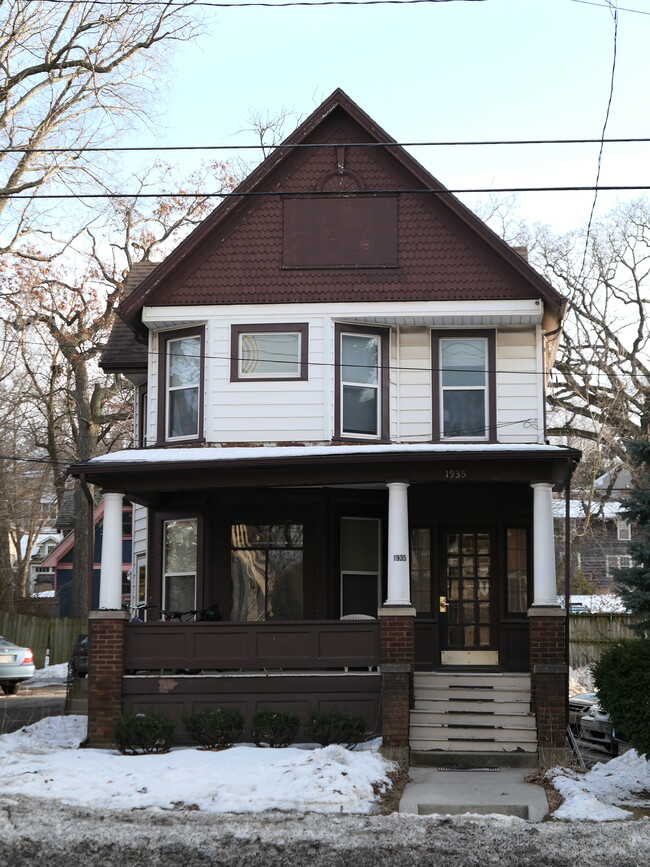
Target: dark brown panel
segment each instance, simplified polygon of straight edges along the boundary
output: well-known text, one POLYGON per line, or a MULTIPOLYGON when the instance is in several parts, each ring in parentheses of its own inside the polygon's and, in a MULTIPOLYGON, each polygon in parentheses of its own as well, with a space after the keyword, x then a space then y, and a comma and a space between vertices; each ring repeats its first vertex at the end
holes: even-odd
POLYGON ((397 196, 383 197, 357 196, 290 198, 284 200, 284 232, 283 265, 287 267, 396 267, 398 262, 397 227, 397 196))

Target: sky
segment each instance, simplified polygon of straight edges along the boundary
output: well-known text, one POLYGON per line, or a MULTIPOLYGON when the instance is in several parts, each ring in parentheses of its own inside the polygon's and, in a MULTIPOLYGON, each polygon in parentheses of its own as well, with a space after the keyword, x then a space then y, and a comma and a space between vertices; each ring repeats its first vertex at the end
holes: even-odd
MULTIPOLYGON (((208 9, 205 35, 170 52, 167 86, 160 89, 158 107, 161 130, 132 136, 127 144, 207 145, 252 144, 256 138, 246 130, 252 112, 276 114, 284 108, 303 118, 339 86, 399 142, 583 138, 600 138, 609 100, 615 41, 614 19, 607 0, 456 0, 410 5, 208 9)), ((597 176, 598 144, 470 147, 409 147, 410 151, 449 189, 593 185, 597 176)), ((614 83, 606 137, 648 137, 647 106, 650 75, 650 15, 619 10, 614 83)), ((517 213, 530 222, 548 223, 557 231, 567 231, 587 224, 593 198, 592 193, 520 193, 517 213)), ((600 182, 606 185, 650 184, 650 143, 605 145, 600 182)), ((639 193, 600 193, 597 214, 609 210, 618 199, 636 198, 639 193)), ((608 0, 623 6, 650 13, 646 0, 608 0)), ((204 154, 194 152, 182 158, 183 171, 188 171, 204 154)), ((471 205, 477 196, 460 196, 471 205)))
MULTIPOLYGON (((0 735, 0 794, 32 795, 69 804, 105 809, 193 809, 213 813, 233 812, 246 813, 277 809, 311 812, 369 814, 377 811, 378 793, 388 785, 388 772, 396 768, 378 753, 379 740, 351 752, 338 744, 323 748, 306 745, 278 749, 258 748, 248 744, 217 752, 186 747, 173 749, 167 754, 143 756, 123 756, 116 751, 78 748, 86 733, 86 716, 49 717, 11 734, 0 735)), ((631 807, 650 806, 650 762, 631 749, 607 763, 597 763, 586 775, 564 767, 550 770, 553 783, 565 800, 554 816, 571 821, 606 821, 632 818, 631 807)), ((22 684, 21 688, 38 688, 65 681, 68 667, 64 664, 38 670, 34 678, 22 684)))

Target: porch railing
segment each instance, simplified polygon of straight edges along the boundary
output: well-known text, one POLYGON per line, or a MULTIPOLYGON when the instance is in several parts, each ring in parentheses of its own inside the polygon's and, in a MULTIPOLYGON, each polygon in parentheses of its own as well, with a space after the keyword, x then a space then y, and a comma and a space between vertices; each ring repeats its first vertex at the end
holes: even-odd
POLYGON ((368 669, 379 665, 379 621, 316 621, 241 623, 221 621, 217 623, 129 623, 126 628, 125 651, 125 670, 202 669, 221 671, 298 670, 320 670, 350 668, 368 669))

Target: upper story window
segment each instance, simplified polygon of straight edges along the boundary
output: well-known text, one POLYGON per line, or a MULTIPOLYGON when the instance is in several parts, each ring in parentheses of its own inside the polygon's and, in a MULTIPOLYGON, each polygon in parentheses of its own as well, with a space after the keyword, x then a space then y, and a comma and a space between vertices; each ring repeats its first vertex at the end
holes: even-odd
POLYGON ((336 355, 337 385, 335 426, 337 436, 361 439, 386 439, 388 424, 388 393, 389 329, 336 325, 336 355))
POLYGON ((308 379, 308 325, 304 323, 292 324, 254 325, 250 326, 234 325, 231 330, 231 381, 239 381, 282 380, 286 379, 303 380, 308 379))
POLYGON ((479 331, 461 332, 444 331, 432 333, 433 381, 434 385, 433 406, 433 441, 496 441, 495 419, 496 415, 495 376, 495 343, 494 332, 479 331))
POLYGON ((616 522, 617 526, 617 539, 620 541, 631 541, 631 528, 630 523, 620 517, 616 522))
POLYGON ((164 383, 164 398, 160 402, 159 429, 159 440, 166 441, 197 440, 201 435, 201 412, 203 389, 203 380, 204 332, 202 328, 160 334, 161 384, 164 383))

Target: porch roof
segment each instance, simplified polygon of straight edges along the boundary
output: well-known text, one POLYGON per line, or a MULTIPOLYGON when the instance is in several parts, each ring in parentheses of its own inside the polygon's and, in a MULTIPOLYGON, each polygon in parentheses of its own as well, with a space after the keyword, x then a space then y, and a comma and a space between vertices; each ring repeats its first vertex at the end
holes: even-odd
POLYGON ((580 456, 580 451, 560 446, 520 444, 376 444, 372 445, 341 445, 159 448, 124 450, 97 457, 87 462, 74 464, 70 469, 71 475, 111 490, 124 492, 137 502, 139 492, 194 490, 229 487, 338 485, 396 481, 417 482, 550 482, 560 487, 569 478, 580 456))

